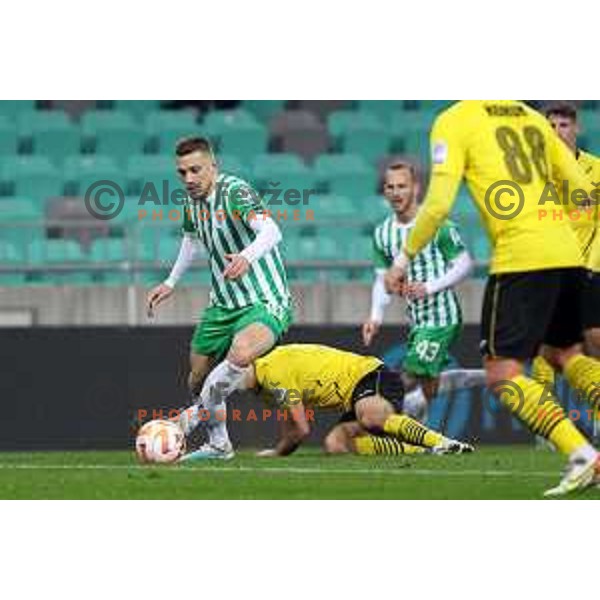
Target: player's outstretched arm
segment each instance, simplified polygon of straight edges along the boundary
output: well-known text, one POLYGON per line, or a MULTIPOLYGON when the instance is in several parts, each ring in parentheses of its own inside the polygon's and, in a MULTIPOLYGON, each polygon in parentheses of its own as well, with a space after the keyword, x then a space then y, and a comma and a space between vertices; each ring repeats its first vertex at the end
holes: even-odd
POLYGON ((281 436, 274 449, 268 449, 258 452, 256 456, 266 457, 286 456, 292 454, 309 434, 310 430, 306 417, 305 409, 303 403, 299 403, 287 409, 288 414, 287 419, 282 421, 281 436))
POLYGON ((383 321, 385 309, 391 300, 391 296, 386 292, 384 280, 385 274, 385 270, 381 269, 377 269, 375 279, 372 290, 371 307, 369 319, 364 322, 362 328, 362 335, 364 346, 370 346, 373 340, 377 334, 383 321))
POLYGON ((154 310, 163 302, 171 296, 178 281, 187 270, 192 263, 197 250, 197 246, 193 238, 189 235, 184 235, 182 239, 178 256, 170 274, 165 281, 155 287, 148 293, 147 300, 147 311, 149 317, 153 316, 154 310))

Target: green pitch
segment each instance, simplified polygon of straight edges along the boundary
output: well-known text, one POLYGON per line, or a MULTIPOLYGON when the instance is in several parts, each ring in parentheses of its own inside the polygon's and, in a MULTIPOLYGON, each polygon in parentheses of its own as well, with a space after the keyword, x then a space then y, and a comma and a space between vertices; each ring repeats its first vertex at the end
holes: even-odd
MULTIPOLYGON (((251 452, 241 452, 230 462, 205 462, 182 466, 143 467, 136 464, 133 452, 70 452, 0 453, 0 498, 13 499, 294 499, 540 499, 543 491, 557 483, 564 463, 562 457, 551 452, 524 446, 487 447, 470 455, 455 456, 383 457, 323 456, 311 449, 302 450, 292 457, 279 459, 256 458, 251 452)), ((600 489, 579 494, 577 498, 600 499, 600 489)))

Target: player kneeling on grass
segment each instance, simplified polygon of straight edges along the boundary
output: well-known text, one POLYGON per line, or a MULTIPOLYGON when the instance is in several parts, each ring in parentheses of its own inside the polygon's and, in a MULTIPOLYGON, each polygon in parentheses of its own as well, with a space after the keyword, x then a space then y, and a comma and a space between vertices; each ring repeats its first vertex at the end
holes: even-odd
MULTIPOLYGON (((391 454, 416 453, 428 450, 435 453, 457 453, 474 451, 472 446, 448 438, 428 428, 406 415, 401 414, 404 390, 399 374, 389 369, 376 357, 359 355, 325 346, 308 344, 283 345, 255 361, 248 369, 240 389, 253 389, 289 410, 290 418, 282 422, 283 433, 275 448, 259 452, 260 456, 285 456, 295 451, 310 432, 305 407, 342 411, 340 422, 328 435, 325 441, 325 450, 330 453, 351 452, 362 454, 391 454)), ((196 458, 193 452, 181 460, 192 460, 196 458)))

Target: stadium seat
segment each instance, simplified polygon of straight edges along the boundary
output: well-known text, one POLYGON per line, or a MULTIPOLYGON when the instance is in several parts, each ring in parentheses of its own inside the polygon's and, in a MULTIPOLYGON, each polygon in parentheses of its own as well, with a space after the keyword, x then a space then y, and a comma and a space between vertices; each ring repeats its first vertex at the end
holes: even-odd
POLYGON ((44 156, 51 160, 56 167, 61 166, 67 156, 79 153, 81 144, 79 128, 72 123, 65 112, 58 110, 51 111, 36 111, 20 113, 18 121, 19 136, 29 140, 34 154, 44 156))
POLYGON ((351 154, 341 154, 339 155, 322 155, 317 158, 314 165, 315 177, 319 184, 319 189, 326 189, 332 194, 338 194, 353 197, 369 196, 376 192, 377 178, 375 170, 361 157, 351 154))
MULTIPOLYGON (((0 239, 0 265, 7 267, 17 268, 23 259, 14 245, 7 241, 0 239)), ((26 280, 26 277, 24 273, 15 272, 11 273, 2 273, 0 270, 0 286, 21 285, 25 284, 26 280)))
POLYGON ((330 134, 336 138, 336 147, 343 152, 358 154, 371 163, 379 157, 386 154, 389 148, 390 136, 380 120, 372 113, 364 111, 338 111, 330 115, 328 125, 330 134))
POLYGON ((0 159, 5 156, 10 156, 16 153, 18 148, 18 140, 15 124, 5 116, 0 115, 0 159))
POLYGON ((345 196, 330 194, 316 194, 312 200, 311 207, 314 211, 315 221, 318 226, 323 222, 334 223, 347 222, 356 220, 358 216, 355 210, 354 205, 351 199, 345 196))
POLYGON ((101 181, 108 181, 116 183, 125 191, 125 178, 121 169, 117 167, 112 157, 101 155, 79 155, 67 157, 65 161, 64 173, 65 179, 69 187, 69 193, 84 195, 91 186, 101 181))
MULTIPOLYGON (((313 182, 313 176, 311 171, 297 155, 288 153, 281 154, 261 154, 256 156, 253 162, 253 178, 259 189, 276 189, 281 190, 280 197, 274 201, 283 200, 287 190, 296 189, 302 198, 303 190, 312 188, 313 182)), ((288 206, 282 205, 282 209, 288 206)))
POLYGON ((63 179, 60 173, 46 157, 34 156, 14 156, 5 158, 2 162, 1 178, 7 190, 14 196, 25 196, 39 200, 52 196, 61 195, 63 191, 63 179))
POLYGON ((314 157, 328 151, 330 144, 329 136, 324 126, 315 115, 306 111, 297 110, 293 111, 283 111, 273 116, 269 124, 269 132, 273 149, 279 152, 295 153, 301 156, 307 161, 312 161, 314 157))
POLYGON ((217 157, 217 162, 220 170, 228 174, 231 174, 248 180, 251 177, 252 171, 249 166, 236 155, 224 153, 219 153, 217 157))
POLYGON ((215 111, 208 114, 202 126, 203 133, 213 140, 220 153, 227 153, 234 154, 242 160, 249 161, 257 154, 266 151, 268 135, 265 127, 257 121, 251 113, 242 109, 228 111, 215 111))
POLYGON ((286 101, 284 100, 245 100, 242 104, 244 108, 253 113, 261 122, 265 123, 276 113, 284 109, 286 101))
MULTIPOLYGON (((127 163, 127 172, 128 188, 130 193, 134 194, 148 193, 152 193, 152 189, 148 188, 151 184, 162 203, 164 196, 164 185, 168 186, 167 191, 167 202, 171 204, 171 194, 177 190, 184 190, 184 186, 177 175, 175 159, 173 155, 135 155, 130 157, 127 163)), ((153 207, 152 203, 148 202, 148 206, 153 207)))
POLYGON ((371 195, 353 199, 354 207, 358 218, 364 221, 368 228, 370 229, 379 224, 391 214, 391 210, 387 201, 382 195, 371 195))
POLYGON ((4 116, 14 121, 20 113, 35 110, 36 106, 36 102, 33 100, 0 100, 0 116, 4 116))
POLYGON ((38 268, 62 264, 67 265, 75 263, 82 269, 74 271, 43 271, 34 277, 32 281, 46 285, 56 285, 75 284, 88 285, 94 282, 91 272, 85 270, 86 257, 83 253, 79 244, 73 240, 51 239, 49 240, 38 240, 32 243, 29 254, 30 263, 38 268))
POLYGON ((88 141, 93 140, 93 146, 96 154, 111 156, 119 164, 123 164, 131 155, 143 152, 145 136, 141 126, 137 124, 129 113, 122 111, 91 111, 84 115, 81 122, 83 135, 88 141))
POLYGON ((160 100, 114 100, 113 103, 115 109, 130 114, 136 121, 141 123, 145 118, 147 114, 160 110, 160 100))
POLYGON ((403 109, 402 101, 396 100, 361 100, 357 102, 359 110, 373 113, 385 124, 389 124, 392 114, 403 109))
POLYGON ((348 108, 352 105, 352 101, 344 100, 300 100, 298 101, 293 101, 294 108, 296 109, 310 112, 320 119, 321 121, 326 122, 330 114, 336 111, 344 110, 348 108))
POLYGON ((211 136, 219 136, 224 131, 251 125, 257 124, 258 122, 251 112, 244 109, 235 109, 231 110, 216 110, 208 113, 201 125, 202 130, 207 134, 211 136))
POLYGON ((200 134, 201 130, 197 123, 196 113, 192 110, 163 110, 147 114, 145 121, 145 127, 146 135, 152 139, 152 149, 156 152, 174 155, 176 142, 182 138, 200 134))

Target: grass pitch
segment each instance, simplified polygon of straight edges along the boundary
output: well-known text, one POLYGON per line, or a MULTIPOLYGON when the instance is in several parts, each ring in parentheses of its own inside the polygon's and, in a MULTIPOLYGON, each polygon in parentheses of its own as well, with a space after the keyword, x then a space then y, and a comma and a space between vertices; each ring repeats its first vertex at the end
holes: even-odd
MULTIPOLYGON (((64 452, 0 453, 0 498, 7 499, 540 499, 544 490, 558 482, 565 459, 554 453, 525 446, 487 447, 471 455, 457 456, 379 457, 324 456, 311 449, 301 450, 292 457, 276 459, 258 458, 250 451, 241 452, 229 462, 214 461, 172 466, 138 466, 132 452, 64 452)), ((600 499, 600 489, 593 489, 572 497, 583 499, 600 499)))

